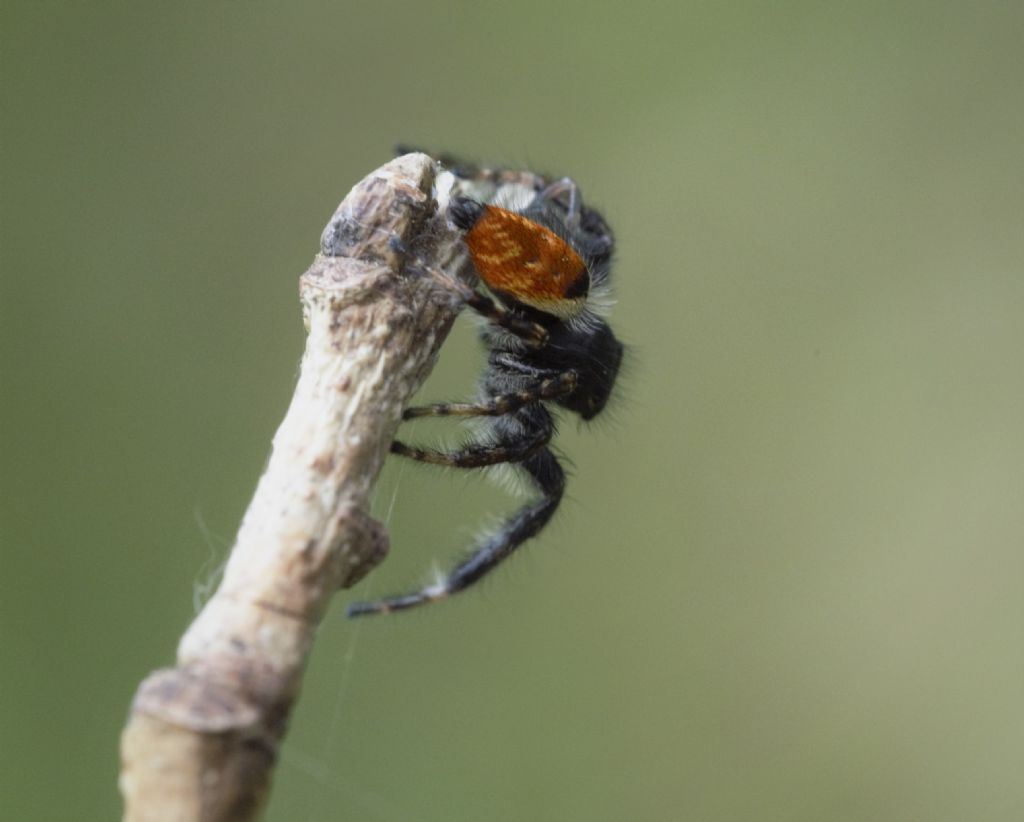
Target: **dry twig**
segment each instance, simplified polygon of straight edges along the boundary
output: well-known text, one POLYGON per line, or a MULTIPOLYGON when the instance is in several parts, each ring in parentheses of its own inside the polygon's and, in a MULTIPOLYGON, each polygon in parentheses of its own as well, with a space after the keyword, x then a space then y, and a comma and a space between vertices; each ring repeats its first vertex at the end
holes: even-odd
POLYGON ((301 279, 300 290, 308 338, 294 397, 274 438, 272 455, 243 520, 220 587, 184 635, 179 645, 176 667, 151 673, 139 686, 122 739, 121 789, 126 801, 126 820, 244 820, 258 817, 265 803, 272 769, 301 680, 316 629, 335 590, 352 585, 382 559, 387 549, 387 533, 366 514, 369 495, 407 402, 425 378, 458 309, 458 300, 431 278, 402 273, 406 250, 414 247, 420 264, 447 265, 458 248, 431 196, 436 164, 422 153, 396 159, 364 179, 342 202, 324 233, 321 253, 301 279))

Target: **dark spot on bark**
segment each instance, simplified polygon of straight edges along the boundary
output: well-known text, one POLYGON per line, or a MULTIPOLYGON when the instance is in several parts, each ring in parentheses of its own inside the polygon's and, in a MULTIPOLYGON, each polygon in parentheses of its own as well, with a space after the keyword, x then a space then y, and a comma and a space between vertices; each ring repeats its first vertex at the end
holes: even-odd
POLYGON ((335 466, 335 460, 333 454, 326 454, 328 455, 323 455, 314 460, 312 467, 319 473, 325 475, 329 474, 335 466))
POLYGON ((327 256, 349 256, 348 251, 354 246, 365 241, 366 237, 366 228, 357 221, 346 215, 335 215, 325 228, 321 238, 321 251, 327 256))

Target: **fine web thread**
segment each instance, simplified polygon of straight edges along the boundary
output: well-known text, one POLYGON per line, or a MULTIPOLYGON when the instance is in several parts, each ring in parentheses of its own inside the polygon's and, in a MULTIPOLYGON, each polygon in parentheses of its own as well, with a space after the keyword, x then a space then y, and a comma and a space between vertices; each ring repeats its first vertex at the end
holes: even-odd
POLYGON ((201 507, 197 504, 193 511, 193 517, 208 550, 208 556, 196 573, 193 583, 193 610, 195 615, 200 612, 220 584, 227 561, 230 544, 229 540, 212 532, 207 525, 201 507))

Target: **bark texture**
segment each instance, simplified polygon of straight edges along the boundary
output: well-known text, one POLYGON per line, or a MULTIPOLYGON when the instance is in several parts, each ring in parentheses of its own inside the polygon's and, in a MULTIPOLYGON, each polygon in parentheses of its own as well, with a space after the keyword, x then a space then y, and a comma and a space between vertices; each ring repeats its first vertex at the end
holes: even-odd
POLYGON ((458 293, 423 271, 452 264, 460 246, 439 214, 432 193, 437 166, 426 154, 410 154, 392 161, 360 182, 341 204, 322 235, 321 252, 299 282, 308 337, 294 396, 273 441, 272 455, 244 517, 219 588, 180 640, 176 667, 154 672, 139 685, 121 741, 121 786, 127 820, 243 820, 257 818, 265 804, 272 771, 319 622, 335 590, 354 583, 385 557, 389 541, 383 527, 367 515, 369 496, 407 402, 425 378, 459 308, 458 293), (415 273, 402 272, 408 255, 416 255, 415 273))

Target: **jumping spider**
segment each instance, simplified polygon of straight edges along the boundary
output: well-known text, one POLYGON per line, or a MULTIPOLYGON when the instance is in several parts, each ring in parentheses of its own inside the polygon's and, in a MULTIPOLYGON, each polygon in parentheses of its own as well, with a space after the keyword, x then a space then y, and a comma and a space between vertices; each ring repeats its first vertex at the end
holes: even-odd
MULTIPOLYGON (((506 520, 497 532, 488 535, 443 580, 416 592, 350 605, 349 617, 396 611, 434 602, 471 586, 542 530, 557 509, 565 487, 565 474, 549 445, 557 430, 550 406, 559 406, 589 421, 605 408, 619 369, 624 347, 595 309, 607 295, 614 242, 609 227, 597 211, 583 204, 577 184, 569 178, 553 181, 527 174, 532 186, 529 202, 520 209, 506 208, 457 194, 448 201, 449 220, 462 231, 471 262, 491 296, 467 288, 465 303, 486 320, 481 336, 489 352, 477 402, 437 404, 406 409, 403 419, 437 416, 477 417, 486 422, 483 436, 453 451, 432 450, 394 441, 391 452, 420 461, 464 469, 511 463, 530 481, 540 495, 506 520)), ((509 172, 492 172, 461 166, 454 171, 456 177, 498 180, 509 172)))

